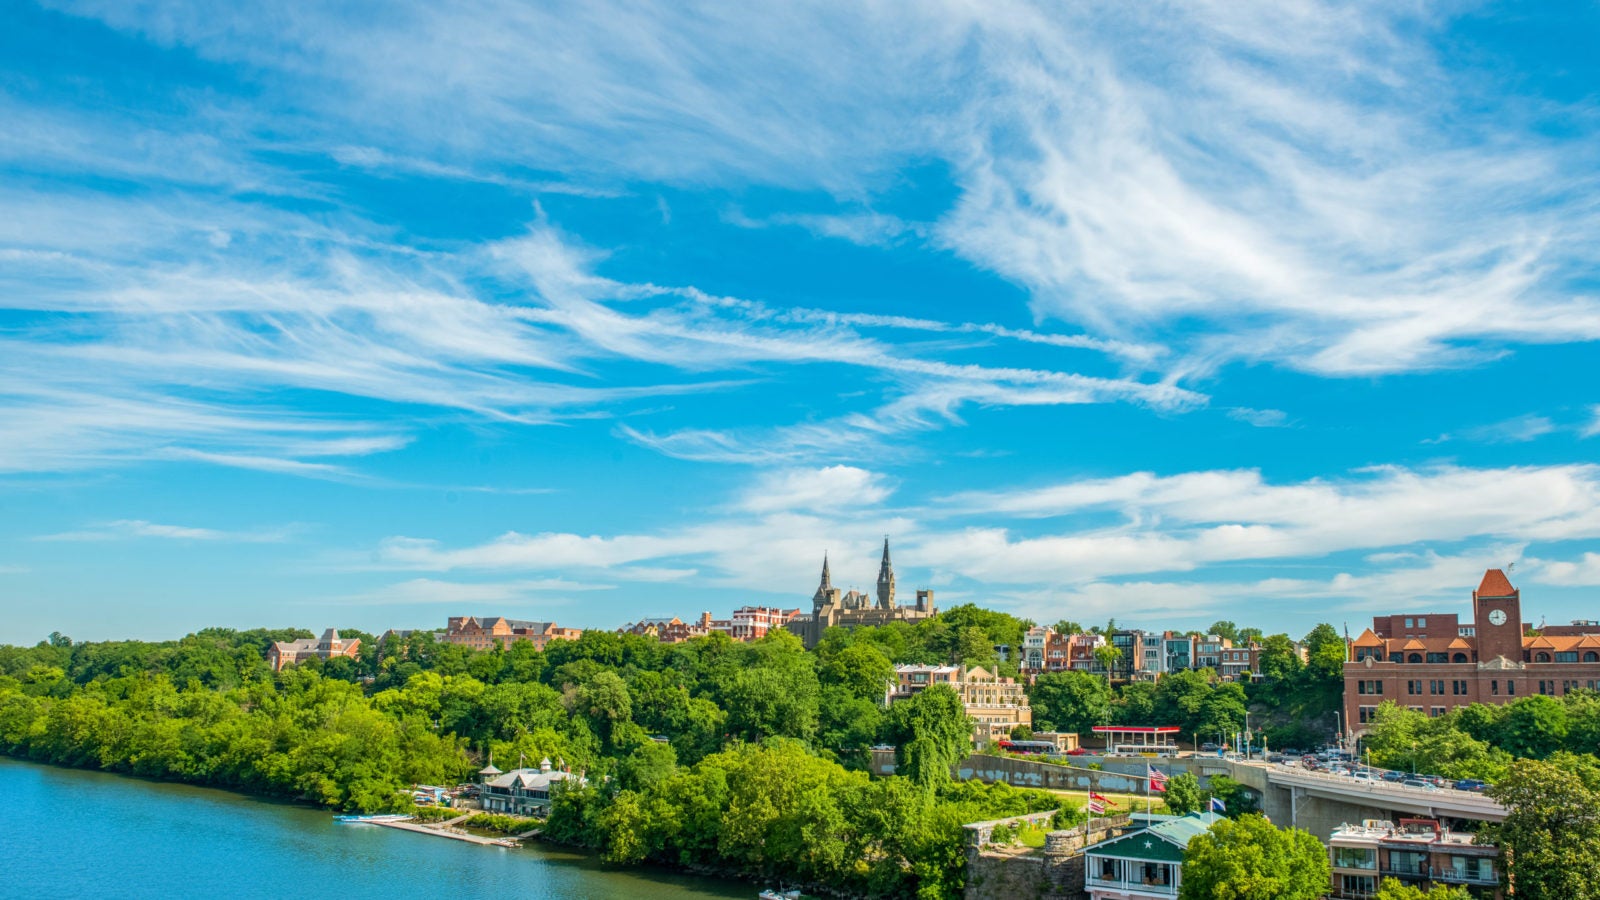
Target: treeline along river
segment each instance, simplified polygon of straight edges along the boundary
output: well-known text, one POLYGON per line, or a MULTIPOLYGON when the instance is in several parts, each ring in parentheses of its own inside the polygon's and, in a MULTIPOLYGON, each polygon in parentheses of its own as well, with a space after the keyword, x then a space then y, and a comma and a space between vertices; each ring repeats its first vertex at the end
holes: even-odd
POLYGON ((0 838, 0 898, 285 897, 396 898, 425 897, 579 900, 752 898, 755 886, 648 869, 609 870, 589 857, 536 844, 520 849, 487 847, 369 825, 335 826, 330 812, 246 797, 217 790, 0 759, 0 797, 6 801, 9 822, 0 838))

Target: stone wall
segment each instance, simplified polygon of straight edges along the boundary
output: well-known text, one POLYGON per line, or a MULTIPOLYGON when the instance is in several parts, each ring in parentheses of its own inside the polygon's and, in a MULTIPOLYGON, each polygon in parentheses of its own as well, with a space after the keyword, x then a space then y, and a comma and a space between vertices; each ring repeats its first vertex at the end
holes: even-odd
MULTIPOLYGON (((1092 836, 1084 825, 1047 834, 1043 851, 1029 853, 981 848, 975 845, 969 847, 965 900, 1084 900, 1085 860, 1081 850, 1090 839, 1096 843, 1122 834, 1131 826, 1131 818, 1125 815, 1095 820, 1092 836)), ((997 822, 978 824, 993 826, 997 822)))

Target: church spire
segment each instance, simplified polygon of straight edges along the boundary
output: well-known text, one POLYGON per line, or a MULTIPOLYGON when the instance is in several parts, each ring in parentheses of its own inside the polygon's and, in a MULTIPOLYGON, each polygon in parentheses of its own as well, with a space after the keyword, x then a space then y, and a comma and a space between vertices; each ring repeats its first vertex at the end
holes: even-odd
POLYGON ((821 577, 820 588, 826 590, 831 588, 831 581, 829 567, 828 556, 825 550, 824 560, 821 577))
POLYGON ((877 584, 877 595, 879 608, 887 610, 894 608, 895 579, 890 554, 888 537, 886 536, 877 584))

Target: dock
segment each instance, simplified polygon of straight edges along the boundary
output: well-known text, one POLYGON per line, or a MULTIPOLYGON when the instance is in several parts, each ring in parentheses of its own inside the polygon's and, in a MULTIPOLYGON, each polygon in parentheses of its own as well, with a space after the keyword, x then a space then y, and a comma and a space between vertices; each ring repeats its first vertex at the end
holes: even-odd
POLYGON ((481 845, 507 847, 518 846, 521 840, 537 834, 538 828, 513 836, 486 837, 448 829, 448 827, 471 817, 473 812, 455 819, 431 824, 423 824, 411 821, 390 821, 372 822, 371 824, 419 833, 434 835, 481 845))

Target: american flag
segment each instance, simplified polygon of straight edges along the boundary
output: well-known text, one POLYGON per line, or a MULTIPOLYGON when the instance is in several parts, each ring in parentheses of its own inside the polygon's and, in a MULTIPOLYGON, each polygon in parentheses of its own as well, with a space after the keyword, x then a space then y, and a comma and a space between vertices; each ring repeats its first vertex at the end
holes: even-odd
POLYGON ((1088 803, 1088 809, 1090 813, 1100 815, 1106 813, 1106 806, 1104 802, 1091 798, 1088 803))
POLYGON ((1157 792, 1165 792, 1168 779, 1168 776, 1147 764, 1147 771, 1151 790, 1157 792))

